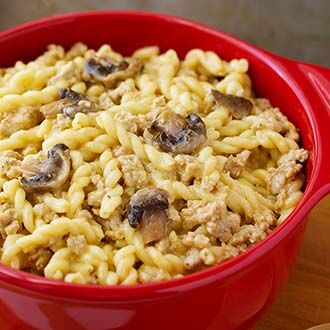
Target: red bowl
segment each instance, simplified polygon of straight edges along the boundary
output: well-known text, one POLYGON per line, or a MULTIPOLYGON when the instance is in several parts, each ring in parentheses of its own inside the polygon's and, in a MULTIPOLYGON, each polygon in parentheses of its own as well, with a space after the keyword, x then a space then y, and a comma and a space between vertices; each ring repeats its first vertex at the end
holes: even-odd
POLYGON ((182 278, 159 283, 121 287, 68 284, 47 279, 0 266, 0 324, 2 330, 23 329, 68 329, 72 330, 91 329, 97 330, 114 329, 225 329, 248 329, 258 320, 277 295, 288 277, 301 244, 306 224, 306 216, 314 205, 325 195, 330 192, 330 155, 326 144, 329 137, 330 111, 330 70, 312 65, 291 61, 269 53, 208 27, 178 18, 162 15, 138 12, 92 12, 71 14, 40 20, 0 33, 0 66, 12 65, 17 60, 31 60, 44 51, 47 44, 56 43, 68 47, 80 40, 92 47, 97 47, 104 43, 109 43, 118 51, 128 54, 137 48, 148 45, 158 45, 163 49, 174 48, 182 57, 191 47, 215 51, 225 59, 244 57, 250 61, 250 74, 257 94, 270 99, 273 104, 277 106, 300 128, 303 147, 309 150, 310 155, 307 166, 307 182, 303 199, 285 223, 264 240, 241 255, 222 264, 182 278))

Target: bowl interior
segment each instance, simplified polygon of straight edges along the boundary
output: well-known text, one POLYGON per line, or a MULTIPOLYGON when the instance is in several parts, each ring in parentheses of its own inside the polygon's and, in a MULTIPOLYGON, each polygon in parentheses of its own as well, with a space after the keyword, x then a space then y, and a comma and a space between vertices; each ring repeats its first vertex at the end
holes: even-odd
POLYGON ((300 130, 303 146, 310 151, 310 156, 307 166, 307 183, 315 163, 316 130, 313 124, 313 114, 305 100, 304 94, 295 79, 287 69, 286 65, 287 61, 258 49, 227 35, 200 25, 175 18, 151 14, 116 12, 101 12, 97 13, 80 14, 45 20, 23 26, 8 32, 0 33, 0 67, 13 65, 17 60, 27 61, 32 60, 45 51, 47 45, 53 43, 69 47, 79 41, 86 43, 89 47, 96 48, 105 43, 110 44, 115 50, 127 55, 131 53, 137 48, 150 45, 157 45, 163 50, 174 48, 182 58, 189 49, 196 48, 214 51, 227 60, 234 58, 247 58, 250 64, 249 73, 252 79, 254 90, 258 96, 268 98, 274 106, 278 106, 300 130))

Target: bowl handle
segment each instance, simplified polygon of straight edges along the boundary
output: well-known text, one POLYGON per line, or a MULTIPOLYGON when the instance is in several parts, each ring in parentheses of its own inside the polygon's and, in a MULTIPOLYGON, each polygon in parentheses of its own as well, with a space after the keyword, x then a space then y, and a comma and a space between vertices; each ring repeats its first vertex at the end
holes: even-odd
POLYGON ((318 200, 330 193, 330 69, 325 68, 310 64, 296 62, 296 68, 300 71, 311 87, 310 100, 316 116, 315 116, 317 128, 319 133, 320 145, 320 150, 316 150, 322 163, 317 165, 321 167, 315 183, 315 199, 318 200))

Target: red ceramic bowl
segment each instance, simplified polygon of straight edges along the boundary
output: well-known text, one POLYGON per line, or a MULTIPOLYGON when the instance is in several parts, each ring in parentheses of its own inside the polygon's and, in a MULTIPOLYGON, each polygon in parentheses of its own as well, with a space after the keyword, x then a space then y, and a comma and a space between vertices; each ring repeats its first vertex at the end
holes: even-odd
POLYGON ((304 197, 288 220, 264 240, 241 255, 222 264, 180 279, 160 283, 121 287, 111 287, 87 285, 77 285, 52 281, 0 265, 0 326, 1 330, 26 329, 68 329, 72 330, 139 329, 204 329, 248 329, 258 320, 277 295, 287 279, 301 244, 306 224, 306 217, 313 206, 325 195, 330 192, 330 160, 329 147, 330 101, 330 70, 312 65, 291 61, 269 53, 208 27, 181 19, 162 15, 137 12, 93 12, 72 14, 40 20, 0 33, 0 66, 12 65, 17 60, 31 60, 41 53, 49 43, 57 43, 68 47, 79 40, 93 47, 97 47, 104 43, 109 43, 118 51, 128 54, 137 48, 148 45, 159 45, 162 49, 173 48, 182 56, 191 48, 200 48, 217 52, 224 58, 243 57, 248 59, 254 88, 258 95, 268 98, 277 106, 299 127, 304 148, 309 150, 310 156, 306 167, 307 177, 304 197))

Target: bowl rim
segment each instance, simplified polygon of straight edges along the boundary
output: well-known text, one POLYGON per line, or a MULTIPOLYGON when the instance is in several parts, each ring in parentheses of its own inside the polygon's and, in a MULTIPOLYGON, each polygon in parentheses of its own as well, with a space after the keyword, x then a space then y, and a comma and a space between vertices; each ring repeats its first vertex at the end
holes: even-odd
POLYGON ((311 109, 311 105, 292 73, 286 69, 286 65, 297 63, 259 48, 221 31, 201 23, 168 14, 125 10, 98 10, 94 11, 84 11, 67 13, 34 20, 0 32, 0 41, 23 32, 37 30, 50 24, 59 24, 69 19, 79 19, 98 16, 126 16, 137 17, 142 20, 147 19, 155 19, 163 21, 168 21, 173 24, 189 26, 207 34, 211 34, 235 44, 272 68, 275 73, 285 78, 290 86, 297 94, 307 115, 313 132, 316 151, 316 155, 309 181, 306 185, 303 198, 283 224, 276 229, 264 239, 236 257, 222 263, 188 275, 180 278, 157 282, 124 286, 95 285, 91 284, 76 284, 53 280, 14 269, 0 263, 0 280, 11 286, 15 286, 25 290, 32 291, 36 294, 45 294, 60 298, 93 301, 102 301, 111 299, 112 302, 134 301, 146 299, 155 299, 189 291, 203 289, 211 285, 215 282, 228 281, 230 277, 243 272, 250 265, 265 256, 291 234, 321 197, 312 196, 315 191, 315 179, 320 171, 321 165, 317 150, 320 142, 314 120, 315 116, 311 109))

